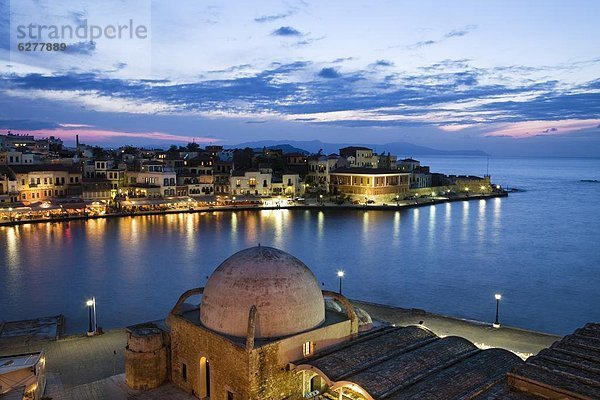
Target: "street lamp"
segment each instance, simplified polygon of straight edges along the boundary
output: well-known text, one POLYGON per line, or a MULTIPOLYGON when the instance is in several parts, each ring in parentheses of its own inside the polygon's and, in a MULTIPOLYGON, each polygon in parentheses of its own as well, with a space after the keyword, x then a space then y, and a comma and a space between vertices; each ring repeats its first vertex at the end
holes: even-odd
POLYGON ((91 297, 93 298, 86 301, 86 305, 88 306, 89 320, 89 325, 87 335, 91 336, 97 333, 97 329, 96 308, 96 304, 95 297, 91 297), (92 320, 92 311, 93 313, 93 323, 92 320))
POLYGON ((482 185, 480 188, 482 193, 483 194, 484 194, 485 188, 486 187, 482 185))
POLYGON ((494 328, 498 328, 500 327, 499 320, 499 302, 501 299, 502 298, 501 294, 495 294, 496 304, 496 314, 495 321, 493 325, 494 328))
POLYGON ((92 324, 92 308, 94 304, 93 300, 89 299, 91 300, 87 300, 86 304, 88 308, 89 320, 89 325, 87 334, 88 336, 92 336, 94 334, 92 324))
POLYGON ((321 195, 323 194, 319 195, 319 197, 321 205, 323 204, 323 195, 321 195))
POLYGON ((339 294, 342 294, 342 280, 344 276, 344 271, 342 270, 338 270, 337 273, 337 275, 339 279, 339 294))

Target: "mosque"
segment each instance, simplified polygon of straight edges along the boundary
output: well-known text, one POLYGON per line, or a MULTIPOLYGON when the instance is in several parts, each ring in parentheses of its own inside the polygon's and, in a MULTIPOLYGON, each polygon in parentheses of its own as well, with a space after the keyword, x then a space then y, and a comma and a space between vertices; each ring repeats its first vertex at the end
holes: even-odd
POLYGON ((482 399, 501 398, 506 389, 507 373, 524 363, 516 354, 500 349, 480 349, 466 339, 453 336, 440 338, 423 326, 374 326, 368 314, 356 308, 341 294, 323 290, 311 270, 302 262, 290 254, 271 247, 258 246, 243 250, 226 259, 210 276, 205 287, 195 288, 183 293, 165 320, 128 327, 128 341, 125 358, 126 382, 131 388, 149 390, 169 381, 183 390, 201 399, 242 400, 317 399, 346 400, 399 399, 482 399))

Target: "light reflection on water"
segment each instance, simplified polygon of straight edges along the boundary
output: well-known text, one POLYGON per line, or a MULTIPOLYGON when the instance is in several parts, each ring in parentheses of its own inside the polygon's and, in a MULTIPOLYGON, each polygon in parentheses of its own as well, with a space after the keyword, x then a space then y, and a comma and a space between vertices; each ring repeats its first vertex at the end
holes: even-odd
POLYGON ((406 307, 414 307, 456 316, 491 321, 495 313, 493 293, 503 293, 500 314, 502 323, 564 334, 588 321, 600 321, 600 283, 599 279, 600 255, 596 248, 600 238, 598 202, 598 187, 565 184, 564 189, 590 201, 574 203, 557 196, 550 205, 543 202, 550 194, 534 189, 502 199, 479 200, 390 212, 372 211, 300 210, 238 211, 230 213, 212 212, 57 223, 0 228, 0 320, 12 320, 64 313, 67 317, 67 327, 70 332, 83 331, 86 325, 85 300, 92 295, 97 297, 99 324, 108 328, 164 317, 183 291, 205 284, 206 278, 222 260, 240 249, 258 244, 278 246, 303 260, 327 289, 337 288, 336 270, 341 268, 346 272, 344 290, 350 297, 406 307))

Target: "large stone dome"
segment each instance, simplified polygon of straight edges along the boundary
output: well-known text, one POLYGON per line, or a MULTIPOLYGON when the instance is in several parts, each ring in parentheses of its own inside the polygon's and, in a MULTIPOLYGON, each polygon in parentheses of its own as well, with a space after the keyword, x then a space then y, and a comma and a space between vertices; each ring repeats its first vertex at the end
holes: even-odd
POLYGON ((302 262, 290 254, 274 248, 257 246, 243 250, 226 259, 211 275, 205 287, 200 308, 200 319, 205 326, 221 333, 244 338, 247 334, 249 313, 252 306, 257 308, 255 338, 264 338, 291 335, 314 328, 322 324, 325 318, 324 298, 317 280, 309 268, 302 262))

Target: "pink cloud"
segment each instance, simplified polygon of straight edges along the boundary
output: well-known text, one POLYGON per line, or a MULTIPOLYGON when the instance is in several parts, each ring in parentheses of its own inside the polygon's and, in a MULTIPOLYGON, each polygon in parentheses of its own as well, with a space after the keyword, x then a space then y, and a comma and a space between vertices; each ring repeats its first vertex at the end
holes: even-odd
POLYGON ((525 138, 535 136, 551 136, 560 135, 584 129, 596 128, 600 123, 600 119, 590 119, 588 120, 571 120, 549 121, 529 121, 503 124, 495 128, 490 132, 486 132, 483 136, 494 137, 502 137, 525 138))
MULTIPOLYGON (((197 143, 210 143, 218 141, 220 139, 201 137, 192 137, 183 135, 179 135, 161 132, 133 132, 117 131, 97 129, 67 129, 58 128, 54 129, 44 129, 28 131, 11 131, 14 133, 26 133, 44 137, 53 136, 68 140, 74 140, 77 133, 83 143, 87 140, 95 142, 103 142, 110 138, 129 137, 143 139, 159 140, 173 142, 182 142, 186 143, 193 140, 197 143)), ((80 126, 76 124, 61 124, 61 126, 75 125, 80 126)))

